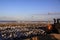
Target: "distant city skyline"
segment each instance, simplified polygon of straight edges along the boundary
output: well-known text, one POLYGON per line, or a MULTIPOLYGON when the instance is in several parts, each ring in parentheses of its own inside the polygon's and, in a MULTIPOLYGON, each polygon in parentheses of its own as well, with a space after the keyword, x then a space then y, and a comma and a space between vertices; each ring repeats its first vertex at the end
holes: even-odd
POLYGON ((60 0, 0 0, 0 20, 37 20, 35 21, 40 20, 42 21, 43 20, 52 20, 54 18, 60 18, 60 6, 60 0), (55 15, 45 15, 49 13, 59 13, 59 14, 55 15), (36 14, 37 14, 37 15, 36 16, 36 14))

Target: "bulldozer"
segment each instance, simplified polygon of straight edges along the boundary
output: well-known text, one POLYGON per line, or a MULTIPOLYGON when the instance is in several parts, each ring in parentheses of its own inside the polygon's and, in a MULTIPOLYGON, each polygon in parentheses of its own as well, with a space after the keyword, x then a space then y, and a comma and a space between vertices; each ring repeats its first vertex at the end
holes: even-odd
POLYGON ((56 32, 59 33, 60 33, 60 18, 55 19, 54 17, 54 20, 53 29, 58 31, 56 32))
POLYGON ((48 31, 47 29, 47 33, 50 33, 48 34, 52 33, 56 33, 60 34, 60 18, 55 19, 54 17, 53 21, 54 19, 54 23, 52 24, 49 23, 51 22, 48 22, 47 27, 48 31))

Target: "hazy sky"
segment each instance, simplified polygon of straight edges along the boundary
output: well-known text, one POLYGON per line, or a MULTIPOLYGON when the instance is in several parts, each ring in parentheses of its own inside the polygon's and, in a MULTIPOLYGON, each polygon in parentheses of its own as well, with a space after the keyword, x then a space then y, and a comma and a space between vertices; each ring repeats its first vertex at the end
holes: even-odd
POLYGON ((56 13, 60 13, 60 0, 0 0, 0 20, 4 20, 7 19, 8 20, 12 19, 13 20, 17 19, 17 20, 40 20, 40 19, 43 19, 44 20, 44 18, 47 18, 47 19, 45 19, 46 21, 48 18, 51 18, 51 16, 54 18, 54 17, 60 17, 60 15, 57 15, 57 16, 53 15, 48 16, 48 15, 44 15, 44 14, 48 14, 50 12, 50 13, 55 13, 56 12, 56 13), (32 18, 33 15, 34 17, 32 18), (41 14, 43 14, 42 16, 41 14), (37 15, 36 14, 37 14, 37 15), (46 17, 45 17, 46 16, 46 17))

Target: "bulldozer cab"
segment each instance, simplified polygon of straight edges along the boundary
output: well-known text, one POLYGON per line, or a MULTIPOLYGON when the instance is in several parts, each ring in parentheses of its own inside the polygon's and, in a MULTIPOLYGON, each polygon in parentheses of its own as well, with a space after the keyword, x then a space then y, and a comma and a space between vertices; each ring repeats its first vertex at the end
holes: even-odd
POLYGON ((54 19, 54 24, 60 24, 60 18, 56 19, 54 19))

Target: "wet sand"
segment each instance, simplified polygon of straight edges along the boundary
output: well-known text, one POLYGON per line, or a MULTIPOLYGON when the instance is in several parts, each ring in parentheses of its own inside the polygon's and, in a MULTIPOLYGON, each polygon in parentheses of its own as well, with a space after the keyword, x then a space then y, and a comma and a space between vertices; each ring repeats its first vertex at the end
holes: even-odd
POLYGON ((50 34, 53 36, 58 40, 60 40, 60 34, 50 34))

